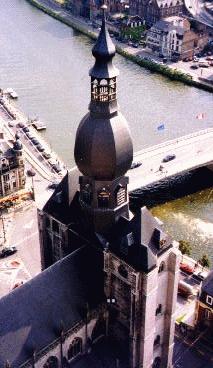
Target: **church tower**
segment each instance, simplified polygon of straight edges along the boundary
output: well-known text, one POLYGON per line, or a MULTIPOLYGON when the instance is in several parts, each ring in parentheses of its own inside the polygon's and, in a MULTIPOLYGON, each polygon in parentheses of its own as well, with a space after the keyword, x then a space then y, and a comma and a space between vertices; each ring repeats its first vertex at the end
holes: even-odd
POLYGON ((104 234, 113 226, 121 215, 127 217, 129 216, 128 195, 127 190, 128 178, 124 175, 131 166, 133 155, 133 149, 132 142, 127 124, 125 119, 119 110, 117 100, 117 81, 118 71, 113 65, 112 60, 115 54, 115 47, 106 28, 105 13, 106 6, 103 4, 103 19, 100 33, 92 52, 96 62, 90 71, 91 83, 91 99, 89 107, 89 112, 82 120, 77 130, 74 155, 76 163, 80 171, 83 175, 79 177, 80 189, 80 204, 87 219, 89 225, 91 225, 95 232, 104 234))
POLYGON ((74 153, 77 168, 67 173, 43 209, 39 213, 39 222, 42 268, 46 268, 67 255, 73 253, 87 243, 101 256, 101 268, 103 272, 103 288, 107 303, 107 333, 116 351, 116 358, 122 362, 128 360, 127 367, 132 368, 172 368, 172 360, 174 340, 175 312, 179 274, 179 265, 180 255, 177 242, 164 232, 161 222, 153 216, 146 207, 133 213, 129 210, 128 179, 126 172, 130 169, 133 157, 133 146, 126 120, 119 111, 117 100, 117 83, 118 71, 114 66, 112 61, 115 54, 115 47, 111 40, 106 27, 105 12, 106 6, 102 5, 103 17, 101 31, 92 52, 96 62, 90 71, 91 83, 91 99, 88 113, 83 117, 77 130, 74 153))

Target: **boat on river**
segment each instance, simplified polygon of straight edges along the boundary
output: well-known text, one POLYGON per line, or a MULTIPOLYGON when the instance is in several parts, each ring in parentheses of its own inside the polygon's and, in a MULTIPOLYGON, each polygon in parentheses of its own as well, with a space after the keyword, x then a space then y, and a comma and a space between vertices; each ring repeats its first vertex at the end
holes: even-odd
POLYGON ((38 131, 47 129, 46 128, 46 127, 45 123, 41 121, 37 118, 31 120, 31 125, 38 131))
POLYGON ((14 99, 17 99, 18 98, 18 94, 11 88, 6 88, 8 89, 4 90, 3 94, 4 92, 4 94, 9 96, 10 97, 14 99))

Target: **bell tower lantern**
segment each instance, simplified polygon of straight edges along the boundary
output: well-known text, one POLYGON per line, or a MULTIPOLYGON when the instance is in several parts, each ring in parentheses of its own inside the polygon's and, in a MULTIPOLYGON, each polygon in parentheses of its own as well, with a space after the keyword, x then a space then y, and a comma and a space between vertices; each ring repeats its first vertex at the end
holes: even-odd
POLYGON ((80 204, 90 224, 93 225, 94 231, 101 233, 107 233, 120 216, 129 217, 128 195, 127 191, 128 177, 124 176, 128 169, 130 168, 133 156, 133 147, 127 123, 125 119, 118 109, 117 98, 117 82, 118 70, 114 66, 112 60, 115 54, 115 47, 107 30, 105 16, 106 5, 102 5, 103 12, 102 25, 100 33, 92 52, 95 59, 95 64, 91 69, 89 74, 91 78, 91 100, 89 106, 89 111, 82 120, 77 130, 74 153, 77 166, 83 175, 79 178, 80 188, 80 204))

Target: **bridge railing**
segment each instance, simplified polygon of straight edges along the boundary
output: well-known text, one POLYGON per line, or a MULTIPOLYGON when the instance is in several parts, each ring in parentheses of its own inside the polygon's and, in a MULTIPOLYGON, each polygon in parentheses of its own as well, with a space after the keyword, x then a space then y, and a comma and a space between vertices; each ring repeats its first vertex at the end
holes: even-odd
POLYGON ((146 153, 154 151, 158 149, 166 147, 175 143, 183 142, 184 141, 189 140, 195 137, 200 136, 211 133, 213 134, 213 128, 206 128, 208 129, 201 130, 197 132, 188 134, 188 135, 183 136, 169 140, 165 142, 152 146, 148 147, 134 153, 134 157, 136 157, 146 153))

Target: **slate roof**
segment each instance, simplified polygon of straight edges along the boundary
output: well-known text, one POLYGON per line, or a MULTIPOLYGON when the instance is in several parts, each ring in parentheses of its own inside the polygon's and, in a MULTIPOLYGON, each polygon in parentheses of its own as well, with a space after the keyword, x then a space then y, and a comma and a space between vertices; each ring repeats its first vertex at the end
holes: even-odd
POLYGON ((93 246, 84 246, 69 256, 56 263, 22 286, 18 288, 0 300, 0 367, 4 366, 7 359, 14 368, 19 366, 31 357, 33 349, 40 350, 59 337, 59 331, 62 320, 65 332, 84 317, 87 302, 91 309, 96 307, 104 300, 103 287, 103 258, 102 253, 97 251, 93 246))
POLYGON ((78 182, 80 173, 78 169, 74 167, 74 170, 69 171, 64 177, 55 190, 43 208, 43 211, 47 213, 60 221, 65 224, 68 224, 73 221, 73 216, 76 218, 75 201, 72 200, 77 196, 78 186, 78 182))
POLYGON ((167 18, 169 20, 161 20, 155 23, 153 27, 153 28, 158 29, 164 32, 168 32, 174 30, 179 34, 182 35, 184 34, 184 28, 181 26, 175 25, 167 18))
POLYGON ((213 297, 213 269, 208 275, 206 279, 202 282, 202 292, 204 292, 213 297))

